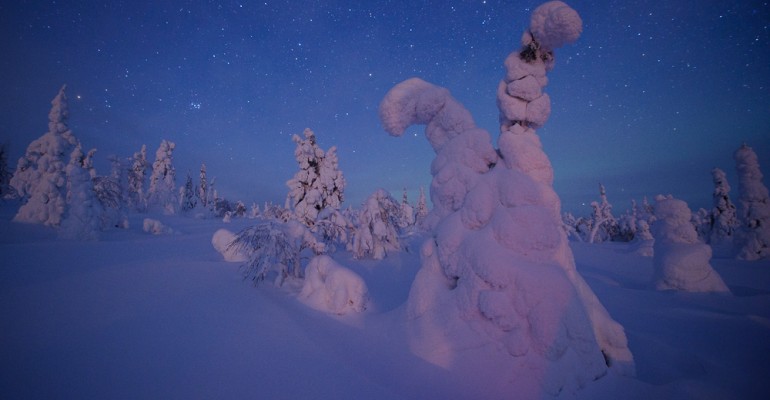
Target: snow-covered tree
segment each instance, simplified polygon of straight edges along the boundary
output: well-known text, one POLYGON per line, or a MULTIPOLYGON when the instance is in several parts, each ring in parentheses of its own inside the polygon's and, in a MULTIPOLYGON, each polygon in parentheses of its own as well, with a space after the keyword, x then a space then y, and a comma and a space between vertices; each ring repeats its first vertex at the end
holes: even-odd
POLYGON ((763 175, 756 154, 751 147, 744 144, 734 153, 739 180, 739 193, 740 215, 742 226, 737 243, 739 247, 738 258, 746 260, 756 260, 770 257, 770 198, 767 187, 762 182, 763 175))
POLYGON ((173 164, 173 152, 176 145, 172 142, 163 139, 156 153, 156 158, 152 166, 152 172, 148 192, 148 207, 163 211, 168 214, 175 214, 177 202, 175 171, 173 164))
POLYGON ((188 212, 194 209, 197 203, 196 196, 192 179, 188 171, 186 178, 185 183, 182 187, 181 185, 179 193, 180 209, 184 212, 188 212))
POLYGON ((600 202, 592 202, 591 206, 593 210, 592 219, 592 228, 588 242, 591 243, 597 243, 611 240, 617 236, 618 232, 618 224, 616 219, 612 213, 612 206, 607 199, 605 187, 600 183, 600 202))
POLYGON ((248 261, 243 268, 244 278, 252 281, 255 285, 274 274, 274 283, 280 287, 287 278, 299 278, 303 275, 300 260, 301 253, 306 249, 312 250, 314 254, 321 254, 324 250, 323 244, 318 242, 305 226, 295 221, 283 223, 268 221, 245 229, 237 234, 230 246, 236 252, 246 255, 248 261))
POLYGON ((411 338, 415 354, 441 366, 463 364, 464 349, 486 346, 503 349, 501 365, 511 365, 510 377, 533 370, 548 371, 541 379, 520 381, 517 394, 521 398, 538 398, 568 390, 607 374, 607 369, 633 374, 633 361, 622 326, 613 320, 578 272, 565 234, 561 226, 560 200, 553 189, 553 170, 534 130, 545 122, 550 112, 550 99, 541 92, 547 81, 546 73, 553 65, 553 49, 578 38, 583 24, 575 11, 557 0, 542 5, 533 12, 530 28, 522 37, 522 49, 514 52, 505 60, 506 74, 499 87, 500 128, 499 149, 493 148, 489 134, 476 126, 469 112, 451 96, 448 90, 413 77, 393 87, 381 102, 379 112, 382 124, 391 135, 400 136, 412 124, 426 124, 426 136, 437 155, 431 166, 433 177, 430 190, 433 208, 427 220, 433 234, 421 248, 422 266, 412 286, 406 308, 410 331, 420 333, 411 338))
POLYGON ((685 202, 671 197, 657 196, 655 210, 656 220, 652 226, 653 234, 655 238, 654 249, 654 265, 653 284, 657 290, 666 290, 670 289, 691 292, 730 292, 719 275, 709 264, 712 254, 711 247, 699 241, 696 231, 690 221, 692 213, 685 202))
POLYGON ((66 209, 66 174, 65 170, 70 156, 79 143, 68 127, 67 122, 69 114, 64 85, 51 103, 52 107, 49 113, 48 131, 44 135, 30 143, 24 156, 19 159, 15 173, 10 183, 16 191, 23 203, 14 219, 19 222, 40 223, 49 226, 59 226, 66 209))
POLYGON ((292 210, 295 218, 307 226, 312 226, 315 222, 319 212, 328 207, 339 209, 343 200, 345 181, 341 172, 338 168, 338 161, 335 147, 330 148, 326 153, 317 145, 315 135, 311 129, 305 129, 303 133, 304 139, 295 134, 292 139, 296 143, 295 157, 300 169, 287 183, 289 190, 286 201, 286 208, 292 210))
POLYGON ((202 208, 207 209, 209 205, 210 200, 209 193, 209 189, 207 181, 207 173, 205 164, 201 164, 199 179, 199 184, 197 187, 196 195, 198 200, 197 203, 201 205, 202 208))
POLYGON ((718 168, 713 168, 712 173, 714 186, 713 199, 713 205, 710 218, 710 229, 708 241, 715 250, 723 248, 730 249, 733 245, 733 241, 736 231, 739 226, 739 222, 737 216, 737 211, 729 196, 730 188, 725 172, 718 168))
POLYGON ((427 205, 426 197, 424 188, 421 185, 420 189, 417 203, 415 213, 416 225, 421 226, 423 222, 428 215, 429 211, 427 205))
POLYGON ((8 151, 7 147, 5 143, 0 144, 0 199, 8 197, 13 197, 15 194, 10 184, 12 173, 8 169, 8 151))
POLYGON ((352 241, 352 252, 355 259, 370 258, 377 260, 385 258, 389 252, 401 250, 398 235, 398 225, 400 210, 398 203, 383 189, 378 189, 365 201, 358 215, 357 222, 354 229, 352 241))
POLYGON ((94 185, 90 173, 91 165, 88 160, 88 156, 83 153, 81 148, 78 144, 71 154, 70 161, 66 168, 67 186, 66 203, 66 212, 59 231, 59 236, 66 239, 89 240, 98 240, 101 223, 100 219, 101 211, 101 206, 94 190, 94 185))
POLYGON ((349 242, 350 234, 353 228, 351 223, 340 210, 330 208, 326 208, 319 213, 316 223, 311 229, 314 234, 316 234, 325 245, 328 252, 331 253, 335 252, 338 246, 346 247, 349 242))
POLYGON ((131 168, 128 172, 128 205, 129 209, 140 212, 145 212, 147 205, 147 199, 145 193, 145 186, 148 163, 146 156, 146 145, 142 145, 140 152, 134 153, 131 168))
POLYGON ((402 229, 406 229, 410 227, 415 224, 415 215, 413 207, 409 204, 407 194, 406 188, 404 188, 401 202, 399 208, 399 215, 398 226, 402 229))

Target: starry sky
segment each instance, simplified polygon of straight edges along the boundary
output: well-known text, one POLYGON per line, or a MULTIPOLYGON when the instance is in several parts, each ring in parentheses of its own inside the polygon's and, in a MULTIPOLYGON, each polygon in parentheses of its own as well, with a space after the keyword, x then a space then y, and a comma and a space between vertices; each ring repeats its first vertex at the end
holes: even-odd
MULTIPOLYGON (((70 104, 70 128, 86 148, 98 148, 96 166, 100 173, 108 174, 108 155, 129 157, 146 143, 151 160, 162 138, 176 142, 175 162, 180 186, 188 170, 195 177, 204 162, 221 195, 232 200, 284 203, 287 182, 297 170, 291 136, 313 128, 322 149, 337 146, 341 169, 347 178, 346 205, 357 207, 375 189, 383 187, 399 198, 406 187, 413 202, 420 186, 429 186, 433 152, 419 127, 412 127, 403 138, 392 138, 383 131, 376 113, 380 101, 390 87, 414 75, 449 89, 496 141, 498 129, 495 93, 507 54, 516 49, 531 13, 542 1, 162 1, 17 1, 0 3, 0 141, 9 145, 12 168, 30 141, 45 133, 50 101, 65 82, 70 104)), ((670 1, 568 0, 584 20, 584 33, 575 44, 556 50, 556 64, 545 89, 553 101, 551 119, 538 132, 555 171, 555 187, 565 209, 584 216, 591 211, 587 204, 598 198, 598 183, 603 183, 617 212, 628 208, 631 200, 666 192, 685 200, 695 209, 711 206, 711 168, 725 169, 737 198, 737 180, 732 154, 744 141, 754 148, 770 176, 770 4, 765 1, 670 1)))

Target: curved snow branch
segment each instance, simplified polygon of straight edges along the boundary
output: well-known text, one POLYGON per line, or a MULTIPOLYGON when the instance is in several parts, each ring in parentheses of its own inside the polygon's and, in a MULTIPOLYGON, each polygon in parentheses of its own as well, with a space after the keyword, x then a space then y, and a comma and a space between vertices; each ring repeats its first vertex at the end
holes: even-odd
POLYGON ((471 115, 461 104, 454 99, 446 88, 437 86, 418 78, 411 78, 396 85, 388 92, 380 104, 379 111, 380 119, 386 131, 393 136, 401 136, 409 126, 423 124, 427 125, 425 133, 434 150, 438 152, 441 147, 451 139, 463 132, 477 127, 471 115))

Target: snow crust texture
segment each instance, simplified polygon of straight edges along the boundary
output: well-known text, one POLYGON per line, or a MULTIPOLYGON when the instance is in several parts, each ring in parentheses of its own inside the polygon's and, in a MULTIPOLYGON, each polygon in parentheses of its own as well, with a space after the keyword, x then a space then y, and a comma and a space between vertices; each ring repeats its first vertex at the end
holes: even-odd
MULTIPOLYGON (((426 135, 437 154, 432 164, 431 197, 435 206, 428 218, 434 234, 421 248, 421 267, 411 288, 406 309, 413 351, 430 362, 452 369, 462 364, 464 350, 488 346, 505 349, 493 356, 509 373, 523 397, 534 397, 574 390, 607 373, 608 365, 625 374, 634 374, 633 361, 622 326, 615 322, 577 272, 565 233, 561 228, 560 201, 552 187, 553 171, 534 129, 545 123, 550 112, 550 99, 541 90, 547 84, 546 71, 553 54, 534 45, 531 37, 522 50, 512 53, 505 61, 507 72, 497 91, 501 125, 498 151, 493 148, 489 134, 475 125, 469 113, 446 90, 416 78, 403 81, 388 92, 379 107, 383 125, 390 134, 398 137, 411 124, 426 124, 426 135)), ((552 47, 577 38, 551 29, 580 33, 572 24, 580 21, 576 13, 561 2, 549 2, 537 9, 532 28, 552 47)))
POLYGON ((712 254, 711 246, 700 242, 694 227, 690 222, 691 212, 687 205, 684 201, 668 197, 658 196, 655 208, 655 215, 657 219, 653 224, 652 228, 655 239, 654 250, 654 272, 653 283, 656 289, 663 290, 677 290, 691 292, 729 292, 728 288, 719 275, 709 264, 712 254))
POLYGON ((354 272, 342 266, 326 255, 320 255, 313 258, 306 268, 304 283, 298 299, 307 305, 320 311, 339 315, 362 312, 366 310, 369 301, 368 290, 364 280, 354 272))

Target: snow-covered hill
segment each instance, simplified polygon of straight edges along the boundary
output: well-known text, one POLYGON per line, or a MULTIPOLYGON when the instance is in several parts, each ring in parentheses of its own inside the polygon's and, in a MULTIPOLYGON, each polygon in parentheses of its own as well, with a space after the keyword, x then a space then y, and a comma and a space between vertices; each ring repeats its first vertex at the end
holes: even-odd
MULTIPOLYGON (((223 226, 233 231, 249 225, 249 220, 220 221, 157 216, 176 233, 156 236, 142 231, 142 216, 132 216, 130 230, 105 232, 99 242, 60 241, 49 228, 10 222, 14 210, 4 207, 0 217, 0 397, 5 399, 98 398, 280 398, 285 399, 518 398, 509 378, 484 361, 492 348, 480 348, 464 364, 443 368, 429 363, 411 353, 403 323, 404 304, 418 267, 420 238, 409 238, 409 251, 391 254, 383 261, 355 260, 346 252, 335 253, 334 260, 358 273, 368 285, 372 305, 363 314, 336 316, 313 310, 296 299, 297 288, 266 285, 255 288, 241 278, 238 264, 225 262, 211 244, 212 233, 223 226)), ((711 263, 734 294, 697 294, 655 290, 650 286, 653 270, 652 259, 634 255, 622 244, 593 245, 572 243, 578 269, 610 313, 625 328, 636 363, 637 378, 608 375, 574 393, 561 393, 564 398, 711 398, 758 399, 770 396, 770 261, 748 262, 714 258, 711 263)))

